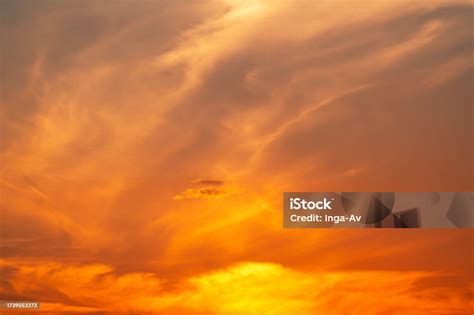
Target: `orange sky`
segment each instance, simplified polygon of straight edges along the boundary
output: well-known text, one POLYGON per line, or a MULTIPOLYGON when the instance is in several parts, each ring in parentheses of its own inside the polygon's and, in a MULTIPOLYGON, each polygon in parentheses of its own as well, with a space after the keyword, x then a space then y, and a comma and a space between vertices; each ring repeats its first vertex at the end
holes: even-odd
POLYGON ((0 2, 2 65, 1 75, 0 146, 0 299, 42 301, 42 314, 403 314, 473 314, 473 230, 360 230, 282 229, 282 191, 474 191, 472 105, 473 67, 473 9, 471 1, 237 1, 62 1, 4 0, 0 2))

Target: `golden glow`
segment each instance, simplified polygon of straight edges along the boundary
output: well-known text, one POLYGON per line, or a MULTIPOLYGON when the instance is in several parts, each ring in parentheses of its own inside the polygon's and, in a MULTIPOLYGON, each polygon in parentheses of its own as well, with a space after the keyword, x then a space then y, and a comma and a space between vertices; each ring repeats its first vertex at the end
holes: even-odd
POLYGON ((282 229, 281 196, 283 191, 472 191, 472 106, 472 3, 468 1, 418 1, 411 3, 396 1, 207 1, 143 1, 139 3, 88 1, 79 6, 67 2, 1 1, 0 8, 6 31, 2 41, 0 175, 0 299, 40 299, 44 314, 104 313, 122 314, 463 314, 472 313, 472 230, 410 231, 282 229))

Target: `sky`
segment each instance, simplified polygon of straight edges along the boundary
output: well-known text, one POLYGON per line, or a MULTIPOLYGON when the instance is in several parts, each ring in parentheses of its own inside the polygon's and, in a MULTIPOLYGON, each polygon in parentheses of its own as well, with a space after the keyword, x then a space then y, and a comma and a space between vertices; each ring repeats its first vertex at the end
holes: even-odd
POLYGON ((473 3, 469 1, 299 1, 116 0, 112 1, 0 0, 1 41, 0 106, 0 300, 39 300, 43 306, 33 314, 332 314, 447 314, 473 314, 473 229, 429 230, 390 230, 284 229, 282 219, 282 191, 473 191, 473 3))

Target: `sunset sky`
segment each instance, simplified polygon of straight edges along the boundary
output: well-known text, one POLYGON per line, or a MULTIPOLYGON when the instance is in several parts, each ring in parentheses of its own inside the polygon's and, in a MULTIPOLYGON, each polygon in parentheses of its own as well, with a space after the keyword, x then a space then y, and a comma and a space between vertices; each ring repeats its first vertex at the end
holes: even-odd
POLYGON ((473 71, 474 5, 472 1, 390 0, 305 1, 107 0, 66 1, 0 0, 1 34, 0 115, 0 300, 37 300, 43 304, 35 314, 171 314, 200 315, 293 314, 368 315, 473 314, 474 229, 429 230, 323 229, 283 229, 282 196, 283 191, 474 191, 473 71))

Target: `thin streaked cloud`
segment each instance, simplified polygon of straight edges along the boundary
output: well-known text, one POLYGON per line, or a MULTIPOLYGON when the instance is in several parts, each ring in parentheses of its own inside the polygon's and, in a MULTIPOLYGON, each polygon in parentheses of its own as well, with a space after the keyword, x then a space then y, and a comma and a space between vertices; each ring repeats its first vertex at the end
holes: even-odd
POLYGON ((2 276, 0 296, 22 299, 44 299, 44 311, 56 314, 104 312, 116 314, 122 312, 180 314, 249 314, 249 307, 259 314, 277 314, 294 308, 299 314, 328 313, 331 306, 334 314, 405 314, 465 312, 472 287, 459 279, 472 275, 471 245, 474 236, 471 230, 433 231, 368 231, 284 230, 281 221, 281 192, 286 191, 463 191, 473 190, 472 69, 473 7, 470 1, 294 1, 171 1, 108 2, 6 1, 0 3, 2 56, 0 199, 2 276), (356 302, 356 294, 368 297, 367 303, 356 302))

